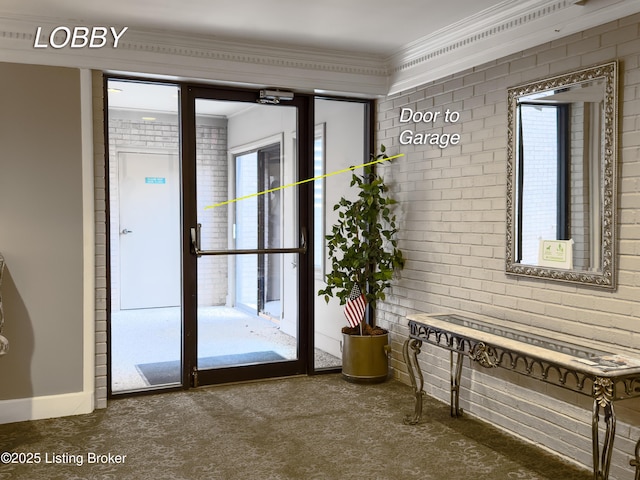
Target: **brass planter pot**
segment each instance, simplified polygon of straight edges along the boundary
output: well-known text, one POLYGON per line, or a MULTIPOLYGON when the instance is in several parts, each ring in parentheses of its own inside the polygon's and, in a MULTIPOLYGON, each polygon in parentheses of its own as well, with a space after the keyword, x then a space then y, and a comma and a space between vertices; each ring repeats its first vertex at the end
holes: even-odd
POLYGON ((343 333, 342 352, 342 375, 347 381, 358 383, 380 383, 385 381, 388 377, 388 355, 390 351, 390 347, 388 343, 388 334, 368 336, 352 335, 343 333))

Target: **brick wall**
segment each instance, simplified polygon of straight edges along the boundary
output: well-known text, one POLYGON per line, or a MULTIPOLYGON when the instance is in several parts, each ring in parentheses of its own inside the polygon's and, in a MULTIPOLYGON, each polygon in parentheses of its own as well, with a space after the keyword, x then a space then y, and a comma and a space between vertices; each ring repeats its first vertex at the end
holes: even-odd
POLYGON ((96 279, 95 283, 96 293, 96 324, 95 328, 96 342, 95 365, 95 408, 107 408, 107 272, 106 197, 104 119, 103 84, 102 72, 92 71, 93 122, 93 134, 95 206, 95 228, 96 232, 95 249, 96 279))
MULTIPOLYGON (((198 222, 202 224, 201 238, 203 250, 228 249, 228 206, 223 206, 212 209, 205 209, 205 207, 228 200, 229 182, 228 178, 227 135, 226 120, 224 123, 208 122, 202 118, 197 120, 196 135, 196 160, 198 197, 197 214, 198 222)), ((225 305, 228 293, 228 257, 206 256, 198 259, 198 305, 203 306, 225 305)))
MULTIPOLYGON (((518 53, 381 100, 377 108, 377 142, 386 145, 390 154, 402 153, 406 155, 383 170, 400 202, 400 245, 407 258, 406 266, 379 310, 379 323, 391 329, 393 344, 392 362, 397 379, 409 383, 401 353, 401 343, 408 333, 405 316, 410 313, 455 310, 504 319, 526 328, 532 326, 577 337, 640 349, 640 135, 640 15, 636 15, 518 53), (614 292, 534 279, 510 277, 505 274, 507 88, 529 81, 616 59, 620 60, 619 172, 618 191, 618 288, 614 292), (460 143, 443 149, 433 145, 399 145, 400 132, 405 129, 461 134, 460 143), (457 123, 413 124, 399 122, 402 107, 419 111, 448 109, 461 113, 457 123)), ((467 414, 490 421, 509 431, 547 447, 587 467, 591 468, 591 398, 502 371, 487 372, 466 363, 462 384, 461 403, 467 414)), ((633 478, 628 462, 640 433, 637 400, 617 402, 618 424, 611 478, 633 478)), ((425 347, 421 356, 428 394, 449 402, 449 361, 443 350, 425 347)))
MULTIPOLYGON (((137 114, 134 119, 128 111, 114 111, 110 114, 109 125, 109 150, 110 202, 111 290, 112 310, 120 310, 119 265, 119 227, 118 152, 161 153, 180 155, 178 116, 163 116, 155 113, 156 121, 140 120, 137 114)), ((227 199, 228 192, 226 143, 227 139, 226 126, 203 119, 198 119, 196 131, 196 149, 198 184, 198 221, 203 224, 202 235, 202 244, 205 249, 227 248, 227 215, 226 208, 220 208, 205 212, 204 207, 227 199)), ((198 276, 199 284, 198 299, 200 305, 224 305, 228 291, 227 280, 227 260, 216 257, 202 257, 198 265, 198 276)))

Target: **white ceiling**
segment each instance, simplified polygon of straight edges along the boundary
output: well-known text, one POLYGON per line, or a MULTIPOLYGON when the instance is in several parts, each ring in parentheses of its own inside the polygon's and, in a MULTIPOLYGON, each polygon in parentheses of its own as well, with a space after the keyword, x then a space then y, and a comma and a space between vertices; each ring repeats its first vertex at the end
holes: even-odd
POLYGON ((213 36, 221 40, 244 41, 346 51, 387 56, 420 39, 488 9, 504 4, 514 4, 513 0, 268 0, 111 0, 104 2, 92 0, 0 0, 0 16, 38 18, 48 21, 57 21, 60 25, 127 26, 132 30, 138 29, 166 31, 213 36))
POLYGON ((151 77, 253 87, 276 87, 303 92, 320 92, 377 97, 393 94, 598 26, 640 12, 640 0, 108 0, 0 0, 0 61, 64 66, 151 77), (41 28, 45 35, 60 26, 102 26, 128 29, 117 48, 34 48, 41 28))

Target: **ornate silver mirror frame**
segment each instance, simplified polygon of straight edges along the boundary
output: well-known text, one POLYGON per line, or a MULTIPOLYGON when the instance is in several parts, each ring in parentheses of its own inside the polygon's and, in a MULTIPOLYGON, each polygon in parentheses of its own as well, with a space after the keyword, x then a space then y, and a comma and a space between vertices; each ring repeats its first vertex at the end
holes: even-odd
MULTIPOLYGON (((561 75, 551 77, 508 89, 507 200, 506 237, 506 274, 541 278, 614 289, 616 285, 616 214, 618 93, 618 61, 608 63, 561 75), (595 139, 594 149, 599 149, 600 154, 595 159, 592 168, 600 168, 592 176, 600 176, 590 190, 599 192, 592 204, 595 213, 591 231, 596 243, 592 243, 591 264, 585 267, 565 266, 561 268, 544 266, 542 240, 541 239, 538 260, 523 261, 521 233, 523 219, 522 196, 524 168, 519 159, 524 156, 522 144, 519 139, 523 134, 520 105, 527 104, 542 105, 541 97, 570 92, 585 92, 595 86, 602 86, 601 114, 593 115, 599 123, 600 137, 595 139)), ((565 141, 573 142, 574 133, 569 126, 565 141)), ((567 226, 566 238, 571 238, 571 227, 567 226)), ((567 189, 574 188, 571 181, 567 180, 567 189)), ((583 129, 582 133, 586 136, 588 132, 583 129)))

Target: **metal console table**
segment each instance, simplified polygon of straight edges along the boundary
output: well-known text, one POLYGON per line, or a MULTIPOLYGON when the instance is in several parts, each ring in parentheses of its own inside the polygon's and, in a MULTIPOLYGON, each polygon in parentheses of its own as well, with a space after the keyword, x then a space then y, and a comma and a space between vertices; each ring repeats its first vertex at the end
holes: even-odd
POLYGON ((541 336, 495 323, 468 318, 455 314, 419 314, 408 316, 410 333, 402 348, 415 396, 415 412, 405 418, 405 424, 418 424, 422 415, 422 403, 424 378, 417 359, 424 342, 450 350, 451 396, 451 416, 462 416, 459 404, 460 385, 463 358, 467 357, 487 368, 501 367, 593 397, 592 438, 594 480, 608 480, 616 423, 616 419, 613 405, 614 401, 640 396, 640 359, 541 336), (598 425, 602 414, 605 424, 605 434, 601 445, 598 425))

